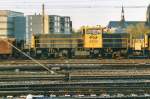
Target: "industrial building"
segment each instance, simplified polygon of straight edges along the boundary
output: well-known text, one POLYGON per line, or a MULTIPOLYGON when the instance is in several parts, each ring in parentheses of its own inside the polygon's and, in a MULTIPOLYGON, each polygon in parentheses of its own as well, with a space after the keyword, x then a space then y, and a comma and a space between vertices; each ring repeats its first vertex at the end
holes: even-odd
POLYGON ((26 41, 26 44, 29 45, 31 44, 31 38, 33 34, 71 34, 72 28, 72 22, 68 16, 49 15, 43 15, 45 16, 38 14, 40 15, 30 15, 24 16, 24 14, 20 12, 11 11, 7 10, 1 10, 0 13, 0 37, 6 38, 11 37, 16 38, 17 41, 23 40, 26 41))
POLYGON ((27 24, 26 26, 27 30, 27 42, 30 42, 31 40, 32 33, 33 34, 71 34, 72 28, 72 21, 71 21, 69 16, 65 16, 51 15, 38 15, 34 14, 36 15, 28 15, 26 20, 27 24))
MULTIPOLYGON (((43 16, 41 15, 29 15, 27 16, 26 17, 26 43, 29 44, 31 43, 31 36, 34 34, 39 34, 43 33, 43 21, 42 20, 43 16)), ((45 33, 48 33, 48 28, 46 32, 45 30, 45 33)), ((47 24, 48 26, 48 23, 47 24)))
POLYGON ((25 18, 23 13, 19 12, 12 11, 8 10, 0 10, 0 37, 3 38, 13 37, 17 39, 15 40, 25 40, 25 36, 26 32, 25 29, 26 29, 25 25, 26 23, 25 18))
POLYGON ((42 14, 29 15, 25 16, 24 17, 24 13, 7 10, 0 10, 0 37, 5 38, 9 38, 11 37, 16 39, 16 41, 26 41, 26 44, 29 45, 31 44, 31 38, 33 34, 71 34, 72 28, 72 22, 69 16, 65 16, 51 15, 46 15, 44 11, 44 4, 42 7, 42 14))

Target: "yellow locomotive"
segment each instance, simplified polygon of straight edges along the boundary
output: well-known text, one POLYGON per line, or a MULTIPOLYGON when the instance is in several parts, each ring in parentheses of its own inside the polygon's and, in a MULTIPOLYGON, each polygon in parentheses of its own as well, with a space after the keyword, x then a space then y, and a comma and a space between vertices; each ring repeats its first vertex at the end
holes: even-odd
MULTIPOLYGON (((30 47, 21 49, 24 52, 35 58, 41 59, 56 58, 83 58, 129 58, 136 57, 149 58, 150 54, 150 35, 148 34, 142 39, 132 39, 132 35, 128 33, 111 33, 105 28, 98 26, 94 27, 84 26, 79 33, 65 34, 46 34, 32 35, 32 42, 30 47)), ((15 57, 23 58, 21 54, 20 54, 15 51, 8 51, 11 52, 6 54, 15 57)), ((4 54, 0 52, 0 57, 4 54)), ((9 47, 9 49, 13 49, 9 47)))
POLYGON ((85 26, 87 27, 82 27, 82 31, 81 33, 67 34, 47 34, 35 35, 33 38, 32 42, 31 47, 36 57, 66 57, 70 58, 79 57, 85 57, 96 58, 101 57, 103 58, 108 57, 110 58, 118 56, 118 57, 121 56, 121 55, 124 51, 126 55, 129 48, 128 46, 129 42, 129 34, 125 33, 112 33, 114 34, 109 33, 105 33, 104 30, 106 28, 99 27, 101 26, 93 27, 85 26))

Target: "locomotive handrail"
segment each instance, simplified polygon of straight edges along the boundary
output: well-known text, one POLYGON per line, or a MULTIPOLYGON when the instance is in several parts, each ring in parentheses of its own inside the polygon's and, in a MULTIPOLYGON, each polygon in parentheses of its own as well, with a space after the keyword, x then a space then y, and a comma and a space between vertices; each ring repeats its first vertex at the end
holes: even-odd
POLYGON ((83 39, 81 38, 59 38, 55 37, 57 38, 50 38, 38 39, 34 39, 37 40, 69 40, 76 39, 74 40, 79 39, 83 39))
POLYGON ((61 43, 57 43, 53 42, 55 43, 35 43, 38 44, 67 44, 65 45, 76 44, 76 45, 79 44, 84 44, 82 43, 65 43, 59 42, 61 43))

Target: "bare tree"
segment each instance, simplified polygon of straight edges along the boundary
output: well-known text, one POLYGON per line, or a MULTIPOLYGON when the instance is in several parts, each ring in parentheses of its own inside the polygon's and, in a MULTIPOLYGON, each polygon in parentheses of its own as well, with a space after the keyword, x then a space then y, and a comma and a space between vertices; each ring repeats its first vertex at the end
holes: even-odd
POLYGON ((140 24, 132 25, 131 25, 126 28, 126 32, 132 34, 132 38, 139 38, 143 37, 144 34, 150 33, 150 28, 143 23, 138 23, 140 24))

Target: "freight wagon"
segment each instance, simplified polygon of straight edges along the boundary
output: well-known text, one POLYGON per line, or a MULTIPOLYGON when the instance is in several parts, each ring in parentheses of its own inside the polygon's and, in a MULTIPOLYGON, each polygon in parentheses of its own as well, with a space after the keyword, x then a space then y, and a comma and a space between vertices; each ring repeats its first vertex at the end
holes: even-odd
POLYGON ((12 39, 2 38, 0 40, 0 59, 6 58, 10 57, 13 53, 13 49, 11 45, 9 44, 12 44, 14 41, 14 39, 10 38, 12 39))

